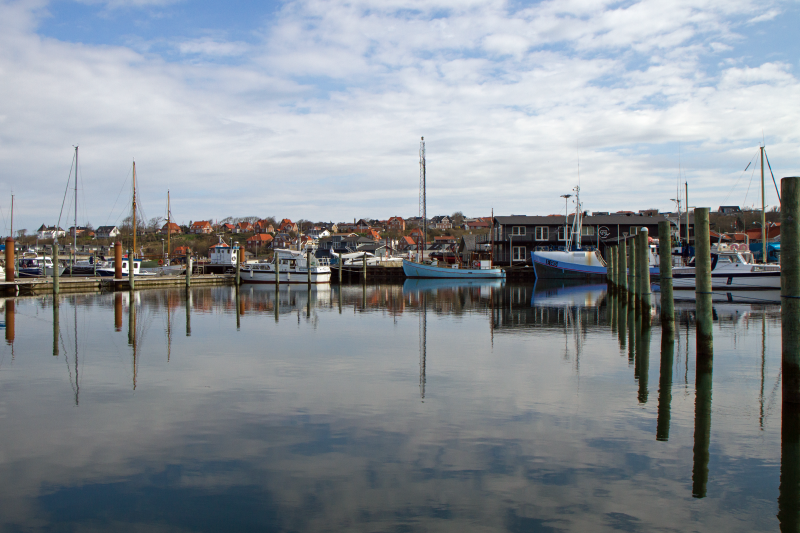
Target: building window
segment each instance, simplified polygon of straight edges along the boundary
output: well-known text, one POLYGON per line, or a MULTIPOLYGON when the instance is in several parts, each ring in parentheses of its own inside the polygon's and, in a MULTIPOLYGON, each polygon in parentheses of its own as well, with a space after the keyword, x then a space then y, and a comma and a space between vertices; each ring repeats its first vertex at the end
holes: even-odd
POLYGON ((564 226, 559 226, 558 231, 558 240, 563 241, 567 240, 566 239, 566 227, 564 226))
POLYGON ((535 240, 549 240, 549 227, 545 226, 540 226, 535 228, 535 240))
POLYGON ((512 229, 512 235, 517 236, 523 236, 526 234, 525 231, 525 226, 513 226, 512 229))
POLYGON ((513 246, 513 261, 526 261, 525 250, 526 252, 526 247, 522 246, 513 246))
POLYGON ((594 226, 582 226, 581 233, 582 236, 592 236, 595 234, 595 230, 594 226))

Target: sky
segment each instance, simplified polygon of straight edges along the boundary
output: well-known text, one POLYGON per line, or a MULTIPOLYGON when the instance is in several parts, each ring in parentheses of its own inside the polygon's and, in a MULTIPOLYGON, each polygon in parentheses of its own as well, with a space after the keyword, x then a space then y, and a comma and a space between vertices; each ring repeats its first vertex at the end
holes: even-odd
MULTIPOLYGON (((775 178, 800 175, 799 1, 764 0, 627 1, 375 0, 204 1, 178 0, 0 0, 0 234, 9 232, 11 194, 14 198, 14 229, 32 232, 42 224, 73 225, 73 191, 65 198, 75 150, 79 145, 78 224, 118 225, 129 212, 132 162, 136 162, 139 204, 145 217, 165 217, 169 189, 173 219, 180 222, 250 216, 333 221, 418 215, 420 137, 425 136, 428 216, 460 211, 469 216, 563 214, 564 195, 580 184, 583 208, 590 211, 674 209, 680 183, 689 183, 689 206, 760 205, 758 146, 764 143, 775 178)), ((768 170, 767 206, 779 204, 768 170)))

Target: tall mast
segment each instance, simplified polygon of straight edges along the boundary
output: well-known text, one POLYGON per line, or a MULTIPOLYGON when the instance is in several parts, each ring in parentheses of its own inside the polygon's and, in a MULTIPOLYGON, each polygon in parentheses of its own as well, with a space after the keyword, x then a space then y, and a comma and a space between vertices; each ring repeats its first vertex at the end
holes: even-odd
POLYGON ((168 213, 167 211, 168 216, 167 221, 167 257, 165 263, 167 265, 169 265, 169 259, 171 255, 170 252, 170 242, 171 228, 170 205, 170 194, 168 189, 168 213))
POLYGON ((761 170, 761 196, 762 204, 761 215, 762 237, 762 262, 767 264, 767 233, 765 211, 765 196, 764 173, 764 146, 760 146, 761 170))
POLYGON ((689 243, 689 213, 688 190, 688 182, 685 182, 685 200, 686 222, 686 246, 688 251, 689 243))
POLYGON ((11 198, 11 221, 10 228, 11 234, 9 235, 13 238, 14 237, 13 230, 13 221, 14 201, 14 196, 12 193, 11 198))
POLYGON ((134 266, 133 261, 135 257, 136 253, 136 183, 136 179, 135 160, 133 163, 133 189, 132 212, 132 226, 133 230, 132 249, 131 256, 129 259, 129 264, 130 272, 134 272, 134 266))
POLYGON ((424 261, 424 255, 427 239, 427 227, 426 204, 426 171, 425 146, 424 137, 421 137, 419 153, 420 157, 420 180, 419 203, 419 212, 422 219, 422 224, 423 232, 422 236, 420 261, 424 261))
MULTIPOLYGON (((70 267, 70 273, 72 274, 73 266, 75 262, 77 250, 77 219, 78 181, 78 146, 75 146, 75 158, 74 203, 74 214, 73 237, 73 248, 72 252, 73 258, 70 267)), ((59 231, 57 227, 55 231, 59 231)), ((76 353, 76 359, 77 357, 77 351, 76 353)))

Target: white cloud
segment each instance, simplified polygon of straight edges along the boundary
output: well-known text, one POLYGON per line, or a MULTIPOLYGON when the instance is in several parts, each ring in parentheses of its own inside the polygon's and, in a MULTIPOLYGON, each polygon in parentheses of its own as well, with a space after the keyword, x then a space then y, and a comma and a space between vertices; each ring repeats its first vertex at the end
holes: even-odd
POLYGON ((546 2, 512 13, 501 1, 449 2, 290 2, 248 43, 226 40, 223 32, 202 28, 207 37, 182 39, 165 36, 187 59, 172 63, 147 48, 138 53, 126 47, 72 44, 38 36, 34 26, 43 4, 0 4, 0 115, 7 117, 0 129, 0 157, 6 170, 3 188, 15 187, 22 224, 31 227, 52 219, 58 210, 73 143, 81 143, 87 218, 96 225, 106 222, 132 156, 138 158, 144 203, 157 215, 167 186, 173 190, 173 212, 183 221, 248 213, 335 220, 363 216, 411 215, 416 211, 417 143, 422 134, 428 139, 430 211, 550 213, 561 190, 577 179, 576 147, 580 146, 582 184, 590 209, 634 208, 643 200, 627 191, 632 178, 649 188, 647 204, 667 206, 677 161, 661 153, 667 143, 684 142, 684 167, 690 167, 690 185, 710 192, 696 199, 714 204, 713 183, 741 169, 726 153, 759 143, 762 126, 771 140, 773 162, 788 173, 800 170, 800 162, 790 147, 799 140, 787 117, 798 116, 799 86, 792 67, 774 60, 743 64, 730 47, 746 37, 737 34, 737 21, 764 11, 749 2, 679 2, 668 7, 646 0, 622 7, 586 2, 546 2), (197 63, 197 59, 236 57, 237 64, 197 63), (712 172, 703 170, 711 160, 721 165, 712 172))

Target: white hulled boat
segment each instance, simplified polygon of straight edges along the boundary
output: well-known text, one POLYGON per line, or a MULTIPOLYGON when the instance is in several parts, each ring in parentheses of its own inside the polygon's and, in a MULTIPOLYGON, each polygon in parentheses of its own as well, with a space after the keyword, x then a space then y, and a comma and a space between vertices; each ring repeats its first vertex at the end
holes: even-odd
POLYGON ((241 265, 241 283, 263 283, 274 284, 276 280, 276 273, 279 273, 280 283, 292 283, 303 284, 308 283, 310 277, 311 284, 330 283, 331 271, 327 258, 317 258, 311 253, 311 265, 309 267, 305 251, 300 251, 285 249, 276 249, 273 261, 249 262, 241 265))
MULTIPOLYGON (((712 246, 711 251, 712 256, 711 275, 712 289, 727 289, 731 290, 742 289, 780 289, 781 283, 781 266, 776 264, 759 264, 755 262, 747 244, 733 244, 719 243, 712 246)), ((673 289, 696 289, 695 263, 691 261, 688 266, 673 267, 673 289)))

